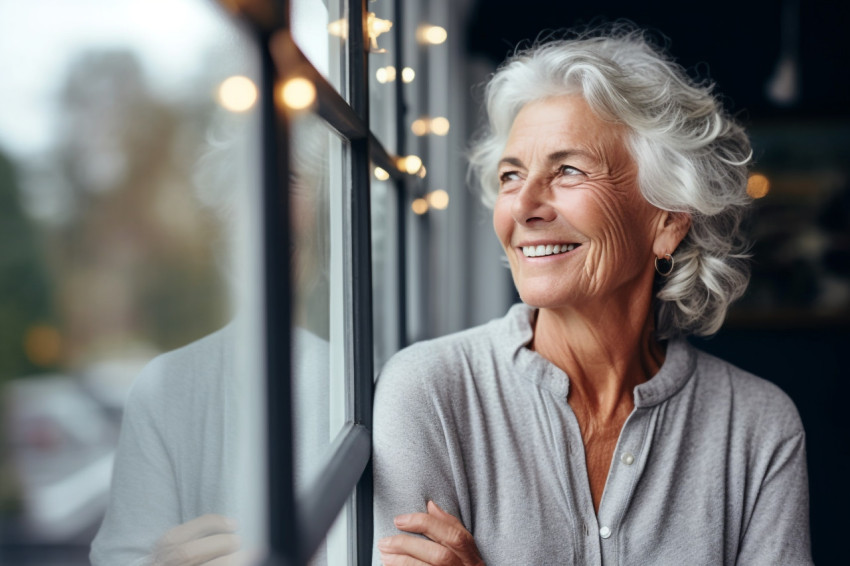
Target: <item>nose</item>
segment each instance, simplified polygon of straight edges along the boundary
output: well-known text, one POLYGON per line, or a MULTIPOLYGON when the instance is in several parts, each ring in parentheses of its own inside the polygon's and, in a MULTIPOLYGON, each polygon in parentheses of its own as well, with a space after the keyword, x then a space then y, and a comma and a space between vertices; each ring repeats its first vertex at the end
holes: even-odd
POLYGON ((532 227, 538 224, 543 224, 553 221, 558 214, 551 203, 551 188, 548 180, 541 176, 533 176, 529 175, 525 182, 512 203, 512 215, 516 223, 526 226, 532 227))

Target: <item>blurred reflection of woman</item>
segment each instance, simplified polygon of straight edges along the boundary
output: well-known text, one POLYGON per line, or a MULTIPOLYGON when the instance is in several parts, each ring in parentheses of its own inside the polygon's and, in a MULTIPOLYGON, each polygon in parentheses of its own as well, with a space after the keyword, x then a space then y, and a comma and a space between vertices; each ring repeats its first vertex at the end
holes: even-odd
MULTIPOLYGON (((92 566, 186 566, 193 565, 226 566, 249 564, 254 554, 244 549, 237 531, 242 510, 236 488, 240 466, 240 397, 246 382, 261 378, 240 374, 236 349, 254 347, 250 344, 239 344, 240 312, 236 321, 205 338, 153 360, 134 382, 125 410, 106 517, 91 547, 92 566)), ((327 195, 326 180, 327 135, 305 116, 296 133, 299 140, 293 156, 296 172, 290 180, 293 234, 292 268, 298 301, 294 304, 295 326, 292 339, 296 489, 311 477, 328 444, 328 342, 323 338, 327 317, 327 195)), ((202 162, 198 180, 200 200, 216 208, 229 232, 235 231, 233 213, 243 182, 238 155, 245 141, 230 133, 231 142, 216 145, 202 162)))
POLYGON ((742 294, 748 280, 740 222, 749 202, 745 191, 750 145, 742 129, 722 110, 708 85, 696 84, 639 32, 615 29, 578 39, 549 42, 516 54, 492 77, 488 89, 489 132, 474 149, 472 163, 494 208, 493 221, 522 301, 503 318, 458 334, 414 345, 393 358, 381 373, 374 403, 375 564, 652 564, 810 564, 805 436, 795 406, 777 387, 692 347, 683 337, 717 332, 730 302, 742 294))

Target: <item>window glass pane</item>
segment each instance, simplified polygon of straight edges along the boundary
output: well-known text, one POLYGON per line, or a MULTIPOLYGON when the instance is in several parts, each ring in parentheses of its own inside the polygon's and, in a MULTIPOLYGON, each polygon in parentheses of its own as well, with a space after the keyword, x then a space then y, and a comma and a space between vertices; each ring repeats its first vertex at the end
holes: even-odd
POLYGON ((312 566, 323 566, 327 565, 342 566, 356 563, 352 557, 356 556, 354 546, 355 542, 354 537, 355 530, 354 525, 354 497, 352 496, 341 509, 335 521, 328 532, 326 539, 322 542, 309 563, 312 566))
POLYGON ((346 286, 351 286, 345 275, 345 250, 348 241, 345 237, 344 196, 349 183, 346 143, 319 118, 311 114, 302 114, 293 122, 291 134, 291 164, 290 189, 293 290, 293 388, 296 489, 307 488, 326 460, 328 447, 346 421, 348 414, 346 380, 351 374, 346 364, 345 307, 347 303, 346 286))
POLYGON ((348 42, 347 5, 346 0, 292 0, 291 5, 291 30, 293 38, 298 46, 313 65, 334 87, 343 97, 347 98, 347 61, 346 50, 348 42))
POLYGON ((371 182, 372 246, 373 324, 374 356, 374 368, 377 373, 385 362, 399 347, 399 310, 398 306, 399 280, 399 265, 397 259, 398 247, 396 202, 397 196, 394 183, 386 178, 386 172, 373 167, 373 177, 371 182))
MULTIPOLYGON (((389 152, 396 152, 396 85, 398 80, 405 84, 411 84, 415 79, 415 72, 410 68, 396 69, 395 64, 396 53, 395 30, 387 31, 376 38, 377 48, 373 48, 369 54, 369 60, 370 127, 377 138, 389 152)), ((392 0, 377 0, 369 4, 369 9, 375 14, 374 18, 383 23, 381 30, 395 24, 394 4, 392 0)))
POLYGON ((262 548, 265 529, 264 431, 263 388, 258 221, 258 123, 250 108, 256 103, 255 48, 219 7, 204 0, 120 0, 105 2, 0 3, 0 64, 10 88, 0 89, 0 329, 0 392, 3 402, 0 418, 0 562, 7 564, 88 564, 89 545, 108 505, 111 515, 100 538, 94 564, 129 564, 151 556, 157 540, 174 527, 211 512, 239 519, 246 547, 262 548), (109 493, 114 461, 115 483, 109 493))

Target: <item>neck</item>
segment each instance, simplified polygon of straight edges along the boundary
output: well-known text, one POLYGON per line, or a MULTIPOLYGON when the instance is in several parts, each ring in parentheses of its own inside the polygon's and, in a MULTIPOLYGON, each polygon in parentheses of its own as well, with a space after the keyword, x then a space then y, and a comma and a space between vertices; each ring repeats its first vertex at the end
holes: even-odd
POLYGON ((650 298, 642 304, 627 301, 620 304, 608 302, 598 308, 578 310, 572 308, 554 309, 542 308, 538 313, 531 347, 564 371, 570 378, 570 403, 582 405, 603 419, 633 408, 633 389, 650 378, 660 369, 664 359, 664 348, 654 337, 654 327, 650 298))

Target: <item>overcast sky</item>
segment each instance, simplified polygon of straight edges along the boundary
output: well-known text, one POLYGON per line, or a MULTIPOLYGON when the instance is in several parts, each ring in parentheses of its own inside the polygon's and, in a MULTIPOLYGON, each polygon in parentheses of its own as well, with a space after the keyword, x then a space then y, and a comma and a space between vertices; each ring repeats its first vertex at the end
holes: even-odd
POLYGON ((227 15, 210 0, 0 0, 0 149, 19 158, 39 153, 49 147, 55 110, 55 96, 64 81, 67 64, 82 50, 93 47, 130 48, 137 53, 154 88, 165 94, 181 87, 179 77, 189 77, 198 73, 204 56, 213 47, 227 41, 234 42, 236 35, 227 15))

